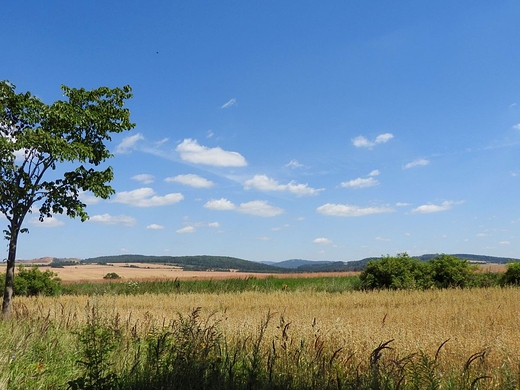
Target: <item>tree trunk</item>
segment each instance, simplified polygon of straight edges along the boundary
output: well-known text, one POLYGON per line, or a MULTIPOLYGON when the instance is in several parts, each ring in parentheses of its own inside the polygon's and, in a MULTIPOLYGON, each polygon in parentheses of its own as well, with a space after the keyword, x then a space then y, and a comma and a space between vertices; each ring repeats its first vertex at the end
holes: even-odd
POLYGON ((10 317, 11 309, 11 304, 14 288, 14 274, 15 268, 16 250, 18 233, 17 229, 12 229, 9 244, 9 248, 5 281, 4 296, 3 295, 2 314, 4 318, 10 317))

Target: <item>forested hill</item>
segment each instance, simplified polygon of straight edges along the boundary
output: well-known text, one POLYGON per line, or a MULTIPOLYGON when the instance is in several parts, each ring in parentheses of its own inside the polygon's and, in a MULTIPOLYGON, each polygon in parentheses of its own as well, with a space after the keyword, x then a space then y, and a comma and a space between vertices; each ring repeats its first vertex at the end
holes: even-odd
POLYGON ((84 264, 93 263, 103 264, 110 263, 152 263, 169 264, 182 267, 185 270, 208 270, 221 271, 236 270, 244 272, 250 272, 285 273, 290 271, 280 267, 254 262, 232 257, 203 255, 197 256, 157 256, 135 255, 127 254, 129 255, 105 256, 85 259, 80 262, 84 264))
MULTIPOLYGON (((301 272, 328 272, 351 271, 362 271, 370 260, 377 260, 382 258, 380 257, 373 257, 355 261, 343 262, 336 262, 314 262, 301 265, 296 268, 296 271, 301 272)), ((467 260, 471 262, 493 263, 500 264, 505 264, 511 261, 520 261, 519 259, 498 257, 482 255, 464 254, 455 254, 451 255, 462 260, 467 260)), ((438 255, 436 254, 426 254, 419 256, 412 256, 426 262, 438 255)), ((274 265, 278 265, 276 262, 274 265)))

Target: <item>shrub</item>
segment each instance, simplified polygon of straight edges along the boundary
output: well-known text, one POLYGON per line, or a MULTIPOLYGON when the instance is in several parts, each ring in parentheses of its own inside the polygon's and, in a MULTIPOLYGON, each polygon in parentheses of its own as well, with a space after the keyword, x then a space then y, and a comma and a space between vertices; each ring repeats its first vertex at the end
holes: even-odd
POLYGON ((505 273, 502 275, 501 282, 504 285, 520 285, 520 261, 516 262, 511 262, 507 264, 507 268, 505 273))
POLYGON ((394 257, 387 256, 379 260, 370 260, 365 269, 360 275, 361 285, 362 289, 405 289, 426 288, 431 285, 429 271, 425 263, 421 262, 417 259, 409 257, 407 253, 402 253, 394 257))
MULTIPOLYGON (((54 296, 61 293, 61 281, 57 276, 57 274, 48 270, 41 272, 37 266, 32 266, 28 268, 23 266, 19 266, 14 279, 14 296, 35 296, 39 295, 54 296)), ((1 276, 0 286, 3 291, 5 283, 5 275, 1 276)))
POLYGON ((111 273, 108 273, 102 278, 107 279, 120 279, 121 277, 121 276, 114 272, 109 272, 111 273))
POLYGON ((470 265, 467 260, 460 260, 459 258, 452 256, 443 254, 437 256, 429 261, 428 263, 431 270, 431 276, 436 287, 441 288, 463 287, 467 287, 472 283, 475 267, 470 265))
MULTIPOLYGON (((360 275, 361 285, 362 289, 424 289, 433 287, 442 288, 467 287, 479 281, 475 279, 475 267, 470 265, 467 260, 461 260, 456 257, 447 255, 439 255, 435 257, 427 262, 422 262, 417 259, 409 257, 405 252, 394 257, 387 256, 379 260, 370 260, 365 269, 360 275)), ((489 278, 488 283, 493 282, 489 278)), ((484 283, 483 278, 480 282, 484 283)))

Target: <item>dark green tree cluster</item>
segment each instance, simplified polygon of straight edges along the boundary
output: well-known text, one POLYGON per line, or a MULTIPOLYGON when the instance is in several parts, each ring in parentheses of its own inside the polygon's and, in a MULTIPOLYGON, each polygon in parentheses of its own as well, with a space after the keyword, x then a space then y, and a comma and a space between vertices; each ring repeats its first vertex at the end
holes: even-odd
POLYGON ((387 256, 379 260, 370 260, 360 277, 362 288, 370 290, 375 289, 418 289, 439 288, 468 287, 472 285, 474 279, 476 267, 471 265, 467 260, 460 260, 459 258, 445 254, 439 255, 426 262, 411 257, 405 252, 393 257, 387 256))

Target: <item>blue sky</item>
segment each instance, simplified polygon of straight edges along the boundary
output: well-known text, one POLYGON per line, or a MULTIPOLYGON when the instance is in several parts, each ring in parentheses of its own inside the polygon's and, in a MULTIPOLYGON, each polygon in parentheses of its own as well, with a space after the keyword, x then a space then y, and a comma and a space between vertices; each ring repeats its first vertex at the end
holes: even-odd
POLYGON ((346 261, 407 251, 411 256, 426 253, 471 253, 520 258, 520 31, 520 4, 516 1, 298 1, 124 1, 33 1, 3 2, 0 18, 0 39, 3 43, 0 78, 12 81, 19 92, 30 91, 48 103, 61 98, 60 85, 86 88, 131 86, 135 97, 128 103, 136 128, 112 139, 115 196, 108 201, 96 201, 85 194, 90 220, 84 223, 59 216, 38 224, 30 214, 25 223, 31 232, 19 238, 18 257, 24 259, 47 256, 83 258, 128 253, 159 255, 229 255, 251 260, 279 261, 294 258, 346 261))

